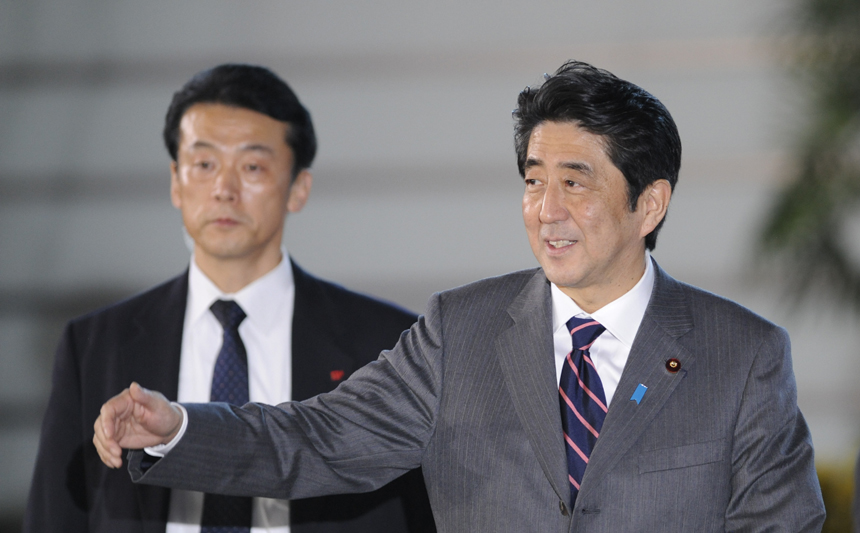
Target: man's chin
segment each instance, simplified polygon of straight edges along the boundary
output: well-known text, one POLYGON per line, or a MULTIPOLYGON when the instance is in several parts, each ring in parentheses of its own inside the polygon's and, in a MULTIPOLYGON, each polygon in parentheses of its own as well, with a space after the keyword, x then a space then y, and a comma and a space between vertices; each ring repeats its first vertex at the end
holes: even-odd
POLYGON ((576 288, 579 281, 579 279, 573 276, 571 276, 569 272, 548 271, 545 267, 544 272, 548 280, 560 288, 576 288))
POLYGON ((547 278, 553 283, 560 286, 575 282, 578 277, 572 274, 581 270, 581 266, 572 261, 573 257, 558 258, 560 257, 549 257, 545 256, 540 258, 539 262, 547 278))
POLYGON ((197 254, 203 253, 210 258, 217 261, 231 261, 241 259, 252 254, 248 246, 238 242, 221 242, 213 243, 210 242, 203 245, 198 245, 194 248, 197 254))

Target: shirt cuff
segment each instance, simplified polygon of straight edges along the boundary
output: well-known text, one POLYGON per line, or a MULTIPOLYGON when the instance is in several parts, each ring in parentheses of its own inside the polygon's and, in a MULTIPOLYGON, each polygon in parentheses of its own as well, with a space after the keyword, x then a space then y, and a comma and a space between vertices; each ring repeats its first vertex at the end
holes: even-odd
POLYGON ((188 417, 186 409, 180 404, 176 402, 171 402, 171 405, 178 407, 181 411, 183 417, 181 427, 173 439, 167 443, 144 448, 144 452, 155 457, 164 457, 176 446, 183 436, 186 431, 188 422, 188 417))

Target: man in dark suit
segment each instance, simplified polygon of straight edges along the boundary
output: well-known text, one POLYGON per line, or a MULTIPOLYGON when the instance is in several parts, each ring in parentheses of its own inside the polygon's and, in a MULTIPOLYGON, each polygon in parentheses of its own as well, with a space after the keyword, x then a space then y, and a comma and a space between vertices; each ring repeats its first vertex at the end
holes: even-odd
MULTIPOLYGON (((195 246, 189 270, 168 282, 122 302, 71 321, 57 351, 52 393, 45 418, 24 528, 25 532, 185 532, 218 530, 220 517, 208 515, 238 500, 218 500, 203 494, 136 485, 99 462, 88 432, 103 403, 133 380, 165 392, 171 399, 208 402, 220 380, 218 365, 239 352, 227 354, 228 328, 218 323, 213 302, 220 300, 239 305, 245 317, 237 327, 242 354, 243 390, 253 400, 278 403, 287 399, 302 400, 330 390, 395 342, 415 320, 416 315, 313 277, 290 260, 281 243, 286 214, 302 210, 311 189, 310 167, 317 147, 310 116, 287 85, 266 68, 245 65, 224 65, 197 74, 175 95, 167 114, 164 137, 171 159, 171 197, 195 246)), ((292 502, 240 499, 245 529, 284 532, 398 532, 434 530, 420 471, 413 471, 381 489, 368 494, 315 498, 292 502)))
POLYGON ((303 497, 334 491, 370 490, 421 464, 438 528, 443 532, 625 532, 820 531, 824 510, 814 468, 811 437, 798 407, 787 332, 737 304, 670 278, 651 257, 678 176, 681 156, 680 138, 670 114, 660 102, 639 87, 586 64, 569 61, 539 87, 522 91, 514 114, 517 160, 524 179, 523 214, 530 245, 541 267, 481 281, 432 296, 426 312, 394 348, 331 392, 304 402, 278 405, 173 404, 136 384, 104 405, 95 426, 94 442, 105 464, 121 467, 121 447, 131 448, 128 467, 134 481, 157 485, 211 490, 219 493, 303 497))

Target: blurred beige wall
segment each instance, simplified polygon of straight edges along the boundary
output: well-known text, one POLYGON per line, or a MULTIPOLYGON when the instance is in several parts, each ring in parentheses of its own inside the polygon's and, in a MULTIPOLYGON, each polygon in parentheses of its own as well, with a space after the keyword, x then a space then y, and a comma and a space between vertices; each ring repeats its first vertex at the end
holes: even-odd
POLYGON ((269 65, 287 80, 312 112, 320 142, 313 193, 305 211, 289 219, 286 243, 292 255, 311 272, 420 310, 430 293, 486 276, 534 266, 520 216, 521 185, 513 155, 511 115, 518 92, 571 57, 592 62, 644 87, 666 103, 678 123, 685 149, 681 179, 654 257, 674 276, 735 299, 790 330, 801 405, 810 422, 819 460, 838 461, 853 456, 858 440, 858 318, 824 300, 794 304, 782 298, 776 280, 750 274, 756 231, 788 168, 794 135, 803 120, 803 99, 782 65, 781 37, 788 26, 785 3, 774 0, 453 2, 256 1, 0 0, 0 481, 0 516, 17 514, 25 503, 43 409, 49 392, 53 350, 65 320, 138 291, 180 272, 189 261, 178 218, 168 198, 168 158, 159 140, 163 117, 172 93, 196 71, 229 60, 269 65))

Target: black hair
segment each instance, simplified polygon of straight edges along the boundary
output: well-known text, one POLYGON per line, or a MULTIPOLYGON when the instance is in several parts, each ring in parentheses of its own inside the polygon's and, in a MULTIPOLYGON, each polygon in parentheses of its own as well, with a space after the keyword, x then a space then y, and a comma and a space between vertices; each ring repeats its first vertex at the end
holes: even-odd
POLYGON ((179 142, 179 128, 182 117, 189 108, 198 103, 215 103, 252 110, 288 124, 286 141, 293 153, 294 161, 292 172, 294 178, 302 170, 310 167, 316 153, 317 142, 310 114, 287 84, 269 69, 260 66, 241 64, 223 64, 196 74, 174 95, 166 115, 163 136, 166 147, 172 159, 176 162, 179 142))
MULTIPOLYGON (((638 198, 649 184, 661 179, 667 180, 673 191, 677 181, 681 162, 681 143, 677 128, 669 112, 660 101, 643 89, 606 71, 578 61, 567 61, 538 88, 526 87, 519 95, 517 108, 513 113, 515 124, 514 141, 519 172, 524 178, 529 139, 534 128, 545 122, 572 122, 587 132, 603 137, 607 155, 627 180, 630 211, 636 211, 638 198)), ((654 250, 657 234, 662 226, 663 221, 644 239, 647 250, 654 250)))

